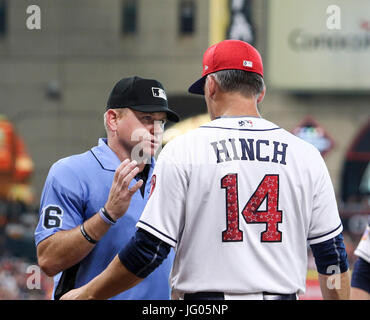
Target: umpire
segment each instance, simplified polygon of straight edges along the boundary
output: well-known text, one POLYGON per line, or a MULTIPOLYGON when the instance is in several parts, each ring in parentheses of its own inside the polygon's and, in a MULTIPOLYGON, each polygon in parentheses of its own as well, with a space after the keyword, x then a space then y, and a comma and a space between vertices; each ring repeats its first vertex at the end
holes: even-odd
MULTIPOLYGON (((42 192, 39 222, 35 231, 38 262, 43 271, 49 276, 54 276, 54 285, 53 298, 58 299, 66 292, 88 282, 103 271, 118 252, 131 238, 137 230, 135 226, 149 197, 151 176, 154 168, 154 156, 160 146, 164 123, 168 120, 175 122, 179 121, 178 115, 169 109, 165 92, 159 81, 134 77, 121 79, 114 87, 109 97, 104 118, 104 123, 107 133, 107 138, 100 138, 97 146, 81 154, 73 155, 58 161, 51 167, 42 192)), ((149 277, 139 285, 126 292, 118 294, 111 299, 160 300, 169 299, 169 290, 168 279, 173 259, 172 255, 149 277)))

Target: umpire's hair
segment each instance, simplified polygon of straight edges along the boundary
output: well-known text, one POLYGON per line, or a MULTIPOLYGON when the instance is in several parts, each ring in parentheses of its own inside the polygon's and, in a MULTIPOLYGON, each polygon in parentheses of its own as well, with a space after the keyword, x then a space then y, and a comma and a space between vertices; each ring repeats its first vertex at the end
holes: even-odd
POLYGON ((220 87, 222 91, 229 92, 238 92, 245 96, 249 98, 254 96, 258 97, 263 91, 265 85, 262 76, 256 73, 252 72, 248 72, 241 70, 232 69, 228 70, 223 70, 212 73, 211 75, 213 75, 220 87))

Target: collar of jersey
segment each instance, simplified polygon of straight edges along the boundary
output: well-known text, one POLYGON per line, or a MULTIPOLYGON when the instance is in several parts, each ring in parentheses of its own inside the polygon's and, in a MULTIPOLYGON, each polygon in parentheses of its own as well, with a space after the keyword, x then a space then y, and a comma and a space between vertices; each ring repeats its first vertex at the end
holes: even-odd
POLYGON ((281 129, 277 125, 263 118, 252 116, 220 116, 214 120, 203 125, 200 127, 207 128, 211 127, 215 128, 219 128, 232 129, 252 131, 257 130, 257 131, 264 130, 281 129), (252 124, 247 123, 246 120, 250 120, 252 124), (240 125, 239 122, 243 122, 243 125, 240 125))
POLYGON ((253 118, 262 119, 261 117, 255 116, 246 116, 248 115, 242 116, 243 115, 237 116, 229 116, 225 115, 223 116, 219 116, 215 118, 215 120, 218 119, 222 119, 237 118, 253 118))
POLYGON ((120 163, 120 161, 118 157, 110 148, 107 143, 107 139, 105 138, 100 138, 98 141, 98 146, 93 147, 91 150, 97 161, 99 162, 103 169, 107 170, 114 171, 116 170, 120 163))

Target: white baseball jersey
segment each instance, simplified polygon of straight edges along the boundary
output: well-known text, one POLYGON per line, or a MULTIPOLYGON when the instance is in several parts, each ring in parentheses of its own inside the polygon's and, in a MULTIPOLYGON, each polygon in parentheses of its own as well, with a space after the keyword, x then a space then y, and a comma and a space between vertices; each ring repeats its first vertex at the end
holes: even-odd
POLYGON ((343 230, 330 177, 324 161, 316 148, 267 120, 254 117, 222 117, 174 139, 165 146, 160 154, 153 173, 152 194, 137 225, 176 248, 176 255, 170 279, 171 289, 181 293, 190 292, 214 291, 238 294, 258 293, 264 291, 283 294, 304 293, 307 268, 307 244, 319 243, 334 237, 343 230))
POLYGON ((365 230, 363 235, 355 251, 355 254, 363 259, 369 263, 370 263, 370 215, 369 218, 369 223, 366 229, 365 230))

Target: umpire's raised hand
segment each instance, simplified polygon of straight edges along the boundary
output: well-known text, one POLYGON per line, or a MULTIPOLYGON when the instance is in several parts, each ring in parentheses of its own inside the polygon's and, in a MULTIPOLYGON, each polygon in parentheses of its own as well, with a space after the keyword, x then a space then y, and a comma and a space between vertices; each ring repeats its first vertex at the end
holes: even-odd
POLYGON ((116 170, 113 181, 107 201, 105 205, 105 209, 114 220, 116 220, 123 216, 129 206, 132 197, 135 192, 141 187, 143 183, 142 179, 138 180, 133 187, 129 188, 129 186, 133 178, 138 174, 139 170, 137 166, 137 162, 134 160, 130 162, 130 160, 126 158, 119 166, 116 170))

